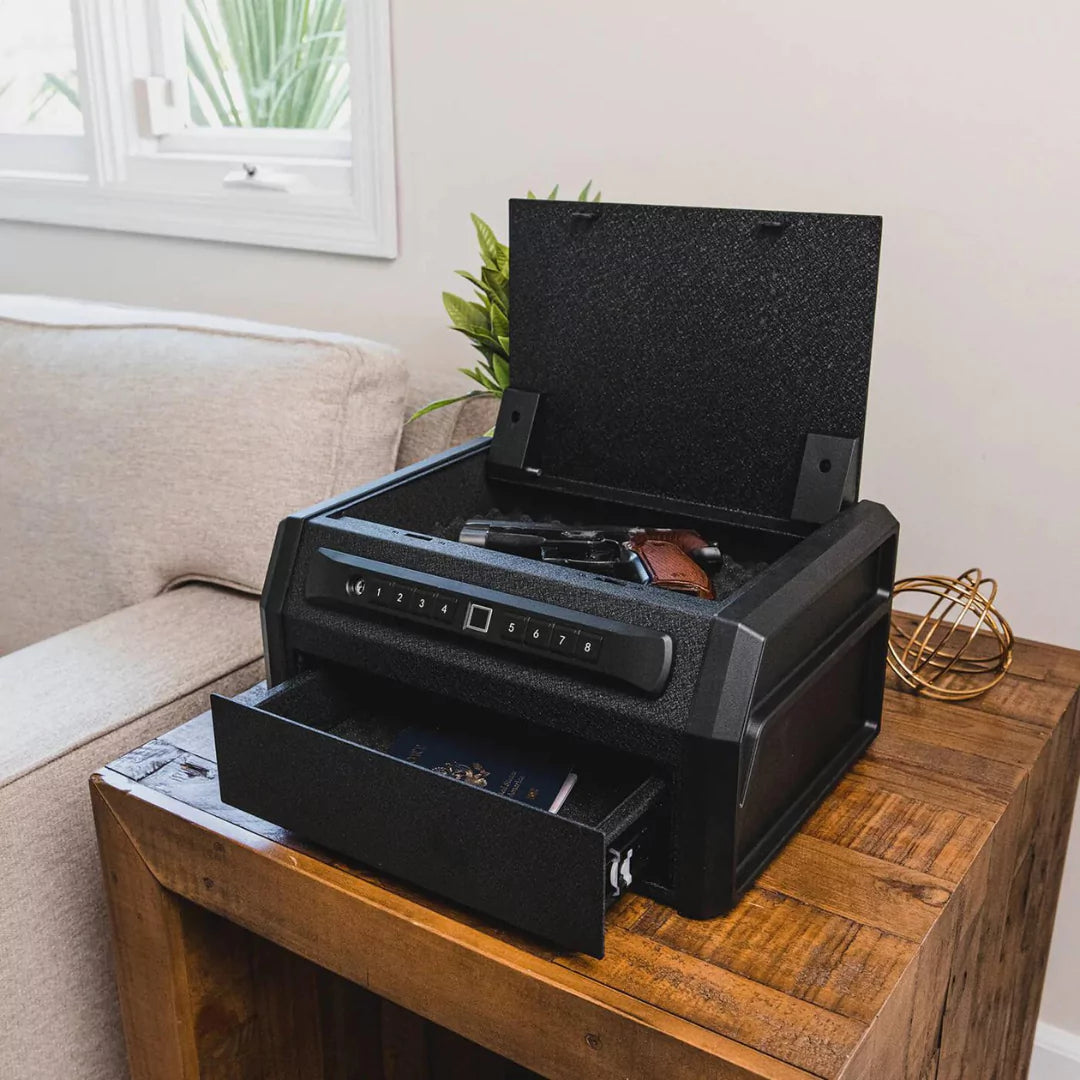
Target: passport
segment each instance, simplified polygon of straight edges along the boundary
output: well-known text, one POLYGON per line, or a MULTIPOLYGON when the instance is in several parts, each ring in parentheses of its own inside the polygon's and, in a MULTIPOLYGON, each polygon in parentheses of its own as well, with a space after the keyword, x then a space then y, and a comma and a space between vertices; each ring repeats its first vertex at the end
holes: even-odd
POLYGON ((461 731, 451 731, 415 726, 403 730, 389 747, 388 754, 438 774, 558 814, 578 777, 567 763, 557 761, 545 753, 461 731))

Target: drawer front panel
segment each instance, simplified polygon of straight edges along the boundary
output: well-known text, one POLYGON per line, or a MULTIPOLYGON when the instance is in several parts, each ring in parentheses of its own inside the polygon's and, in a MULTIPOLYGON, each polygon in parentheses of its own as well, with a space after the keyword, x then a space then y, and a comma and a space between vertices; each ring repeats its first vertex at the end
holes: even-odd
MULTIPOLYGON (((213 696, 212 706, 222 800, 345 855, 571 949, 599 956, 603 953, 604 916, 609 894, 609 839, 602 830, 445 777, 351 741, 261 709, 258 695, 249 693, 236 700, 213 696)), ((260 692, 267 699, 283 688, 260 692)))

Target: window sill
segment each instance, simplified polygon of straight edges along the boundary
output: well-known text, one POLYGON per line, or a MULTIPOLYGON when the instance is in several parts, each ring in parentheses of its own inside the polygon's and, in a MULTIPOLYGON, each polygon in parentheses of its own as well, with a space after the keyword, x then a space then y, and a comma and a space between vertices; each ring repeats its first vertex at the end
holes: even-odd
POLYGON ((313 196, 271 191, 172 192, 129 184, 114 184, 106 188, 96 187, 84 176, 57 175, 0 176, 0 218, 52 224, 384 258, 397 256, 397 239, 393 205, 375 208, 371 214, 360 210, 350 196, 313 196))

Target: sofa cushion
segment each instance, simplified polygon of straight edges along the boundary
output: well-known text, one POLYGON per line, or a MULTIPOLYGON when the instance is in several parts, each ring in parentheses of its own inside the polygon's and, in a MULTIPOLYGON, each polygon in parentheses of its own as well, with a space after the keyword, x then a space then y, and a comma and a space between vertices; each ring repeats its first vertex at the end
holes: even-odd
POLYGON ((193 580, 222 583, 250 592, 260 591, 277 524, 282 516, 393 469, 405 410, 407 375, 403 361, 386 346, 339 334, 320 334, 228 319, 18 296, 0 296, 0 597, 0 654, 193 580))

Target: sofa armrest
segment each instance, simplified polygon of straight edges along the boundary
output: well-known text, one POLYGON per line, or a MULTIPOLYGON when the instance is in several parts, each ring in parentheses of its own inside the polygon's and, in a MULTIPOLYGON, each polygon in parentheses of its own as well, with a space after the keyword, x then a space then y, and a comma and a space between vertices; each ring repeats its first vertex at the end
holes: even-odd
MULTIPOLYGON (((494 426, 498 412, 498 402, 492 399, 479 398, 456 403, 426 414, 415 421, 405 424, 398 450, 396 468, 403 467, 484 434, 494 426)), ((440 394, 437 383, 420 380, 411 387, 405 414, 406 421, 420 408, 439 397, 461 392, 460 388, 440 394)))
POLYGON ((211 690, 231 695, 263 678, 257 598, 190 584, 0 658, 0 911, 0 985, 18 990, 0 995, 0 1076, 16 1080, 62 1077, 77 1080, 114 1080, 127 1074, 113 978, 107 914, 102 888, 87 782, 92 771, 206 709, 211 690))
POLYGON ((207 586, 188 585, 129 607, 0 657, 0 788, 49 762, 255 660, 261 651, 258 608, 256 599, 207 586))

